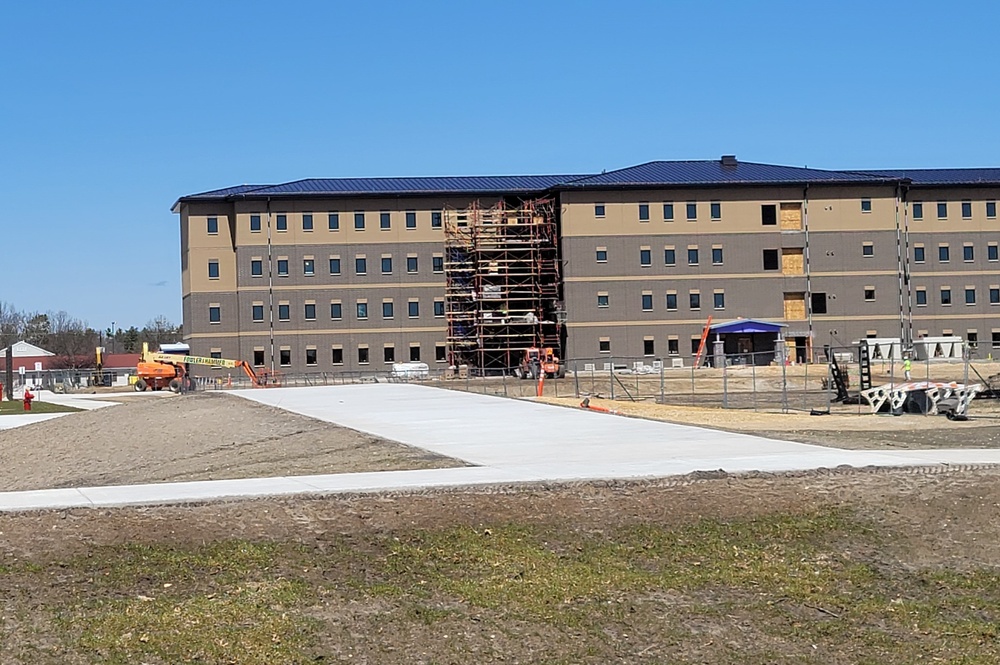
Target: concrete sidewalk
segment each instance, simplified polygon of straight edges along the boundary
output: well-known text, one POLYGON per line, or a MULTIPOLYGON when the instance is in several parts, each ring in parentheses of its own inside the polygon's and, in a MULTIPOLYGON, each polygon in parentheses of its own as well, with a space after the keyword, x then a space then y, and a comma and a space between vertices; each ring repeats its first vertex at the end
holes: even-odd
POLYGON ((379 384, 238 391, 241 397, 461 459, 476 467, 213 481, 0 493, 0 511, 52 508, 152 504, 282 495, 391 490, 486 484, 675 476, 705 470, 777 472, 846 466, 911 466, 1000 464, 1000 450, 926 450, 884 451, 844 450, 660 422, 622 417, 529 402, 405 384, 379 384))

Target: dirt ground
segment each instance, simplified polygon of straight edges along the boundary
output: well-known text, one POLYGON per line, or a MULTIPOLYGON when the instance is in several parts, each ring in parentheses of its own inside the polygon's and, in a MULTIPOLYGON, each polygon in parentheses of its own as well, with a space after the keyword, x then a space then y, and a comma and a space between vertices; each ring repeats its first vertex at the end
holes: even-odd
POLYGON ((190 506, 0 514, 0 661, 14 665, 41 663, 209 662, 500 663, 753 663, 995 662, 999 604, 995 568, 1000 555, 1000 470, 912 471, 697 477, 666 481, 496 488, 307 499, 262 500, 190 506), (308 588, 303 600, 258 609, 278 627, 263 636, 269 646, 289 645, 281 657, 236 651, 222 615, 207 623, 193 608, 227 609, 226 595, 267 588, 280 579, 308 588), (677 574, 650 587, 617 586, 618 570, 587 562, 587 552, 637 530, 651 540, 660 532, 674 545, 697 533, 696 540, 666 561, 639 548, 625 559, 640 572, 652 566, 679 566, 677 574), (143 631, 143 608, 162 607, 158 622, 178 617, 198 625, 173 624, 180 635, 210 634, 219 651, 184 657, 169 649, 182 646, 143 631), (265 542, 271 553, 234 574, 214 559, 187 575, 177 561, 238 538, 233 559, 265 542), (447 586, 419 557, 443 551, 456 562, 473 586, 447 586), (557 565, 548 588, 530 560, 504 554, 528 540, 557 565), (743 560, 739 548, 752 546, 753 530, 780 514, 777 542, 743 560), (468 567, 447 545, 461 536, 464 548, 481 549, 485 568, 468 567), (848 515, 860 530, 811 529, 818 515, 848 515), (477 588, 499 584, 511 595, 499 605, 475 594, 477 588), (594 565, 596 586, 578 587, 580 568, 594 565), (536 613, 531 601, 552 593, 557 607, 536 613), (164 567, 136 574, 132 567, 144 561, 164 567), (720 538, 714 559, 699 547, 720 538), (929 604, 952 598, 945 614, 929 604), (793 531, 807 525, 804 537, 785 534, 786 523, 793 531), (776 564, 781 580, 764 575, 776 564))
MULTIPOLYGON (((941 416, 869 414, 855 406, 833 405, 830 415, 811 415, 801 412, 754 411, 743 409, 663 405, 653 403, 591 398, 590 403, 596 406, 615 410, 624 415, 706 427, 727 431, 747 433, 780 439, 848 449, 1000 448, 1000 403, 994 400, 976 400, 970 410, 970 421, 950 421, 941 416)), ((579 409, 581 399, 544 397, 537 401, 579 409)))
POLYGON ((66 416, 0 432, 0 491, 147 483, 464 466, 462 462, 222 393, 198 393, 164 397, 121 396, 121 405, 66 416))

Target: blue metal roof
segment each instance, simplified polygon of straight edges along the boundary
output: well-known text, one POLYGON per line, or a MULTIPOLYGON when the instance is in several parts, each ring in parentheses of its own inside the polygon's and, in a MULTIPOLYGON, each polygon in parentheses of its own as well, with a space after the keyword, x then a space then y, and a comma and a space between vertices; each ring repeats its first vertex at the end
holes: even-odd
POLYGON ((857 172, 832 171, 746 162, 737 162, 729 167, 719 160, 702 160, 698 161, 656 161, 582 178, 561 185, 566 188, 618 187, 704 186, 823 183, 836 184, 877 183, 895 181, 895 177, 857 172))
POLYGON ((773 322, 749 318, 747 319, 738 319, 733 321, 716 323, 710 326, 710 330, 714 333, 722 334, 733 333, 773 333, 780 332, 781 328, 787 327, 787 324, 773 322))
POLYGON ((580 178, 580 175, 540 175, 514 176, 407 177, 307 179, 257 188, 244 192, 234 192, 253 196, 322 195, 422 194, 455 193, 542 192, 561 182, 580 178))
POLYGON ((190 195, 183 197, 185 199, 213 199, 224 198, 232 195, 241 194, 258 189, 271 186, 269 185, 240 185, 231 187, 208 191, 190 195))
POLYGON ((889 170, 868 171, 867 173, 901 179, 909 179, 913 185, 924 186, 940 185, 945 186, 970 185, 1000 185, 1000 168, 945 168, 943 169, 923 169, 889 170))

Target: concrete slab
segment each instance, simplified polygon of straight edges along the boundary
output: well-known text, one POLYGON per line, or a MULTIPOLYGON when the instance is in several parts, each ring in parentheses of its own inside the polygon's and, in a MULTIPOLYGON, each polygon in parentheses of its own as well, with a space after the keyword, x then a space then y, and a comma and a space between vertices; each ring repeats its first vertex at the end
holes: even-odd
POLYGON ((0 417, 0 430, 11 429, 71 414, 64 412, 62 413, 34 414, 26 414, 8 415, 0 417))

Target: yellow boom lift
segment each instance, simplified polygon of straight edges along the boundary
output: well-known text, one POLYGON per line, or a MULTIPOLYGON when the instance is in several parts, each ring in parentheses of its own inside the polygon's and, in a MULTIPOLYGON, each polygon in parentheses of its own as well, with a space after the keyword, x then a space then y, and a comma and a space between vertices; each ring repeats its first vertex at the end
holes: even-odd
POLYGON ((148 343, 144 343, 140 361, 137 365, 137 379, 134 385, 135 390, 140 392, 148 389, 161 390, 165 387, 173 392, 180 392, 182 388, 186 390, 194 390, 194 381, 188 374, 188 364, 230 368, 240 368, 248 377, 255 387, 260 387, 266 384, 257 375, 250 364, 245 361, 158 352, 149 352, 148 343))

